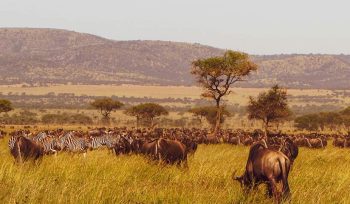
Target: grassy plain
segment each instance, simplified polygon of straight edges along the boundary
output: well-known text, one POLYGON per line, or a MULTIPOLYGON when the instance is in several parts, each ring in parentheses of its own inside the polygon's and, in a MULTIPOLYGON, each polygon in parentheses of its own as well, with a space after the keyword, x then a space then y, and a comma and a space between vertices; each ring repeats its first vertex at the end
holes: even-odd
MULTIPOLYGON (((185 169, 172 166, 164 166, 153 163, 139 155, 116 156, 105 150, 88 152, 86 159, 81 155, 72 155, 65 153, 61 153, 57 156, 45 156, 40 165, 36 165, 28 163, 23 165, 14 164, 14 160, 9 153, 7 146, 7 139, 2 139, 0 143, 0 200, 4 203, 149 203, 272 203, 272 200, 265 197, 264 186, 248 196, 244 195, 238 183, 232 181, 231 176, 233 170, 237 170, 239 175, 243 171, 249 149, 247 147, 226 145, 200 145, 195 155, 189 157, 189 168, 185 169)), ((330 145, 325 150, 314 150, 301 148, 299 156, 296 161, 289 178, 292 194, 292 203, 350 203, 349 189, 350 183, 350 154, 348 149, 336 149, 330 145)))
MULTIPOLYGON (((202 91, 201 87, 167 86, 150 86, 128 85, 121 85, 117 86, 107 85, 59 85, 40 87, 23 87, 20 85, 2 85, 0 88, 0 92, 6 95, 10 92, 13 94, 17 93, 18 94, 25 93, 28 95, 44 95, 51 92, 58 94, 61 93, 73 93, 77 95, 102 96, 109 96, 116 95, 114 96, 137 97, 167 98, 169 97, 176 98, 184 98, 199 99, 202 91)), ((345 97, 341 98, 333 95, 333 90, 311 89, 288 89, 288 94, 292 96, 315 96, 322 97, 329 99, 338 99, 340 105, 345 103, 350 104, 350 97, 345 97)), ((257 96, 260 92, 268 90, 263 88, 233 88, 233 93, 226 98, 229 103, 233 104, 246 105, 249 99, 249 96, 257 96)), ((298 105, 305 104, 305 101, 291 100, 291 105, 298 105)), ((328 104, 324 102, 320 103, 308 101, 308 104, 328 104)))

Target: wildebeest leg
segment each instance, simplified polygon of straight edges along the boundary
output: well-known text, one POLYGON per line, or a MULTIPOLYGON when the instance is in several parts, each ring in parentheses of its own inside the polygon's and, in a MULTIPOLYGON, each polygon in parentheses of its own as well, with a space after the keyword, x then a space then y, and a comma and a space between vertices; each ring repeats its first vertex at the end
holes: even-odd
POLYGON ((279 190, 278 192, 277 184, 276 180, 273 178, 269 179, 269 180, 272 191, 274 199, 274 202, 277 203, 281 203, 281 198, 279 190))
POLYGON ((269 197, 272 198, 273 194, 272 189, 272 187, 270 183, 267 183, 267 192, 266 192, 269 197))
POLYGON ((282 182, 283 185, 282 190, 282 195, 284 200, 286 200, 290 199, 291 193, 290 195, 290 190, 289 185, 287 180, 286 182, 282 182))

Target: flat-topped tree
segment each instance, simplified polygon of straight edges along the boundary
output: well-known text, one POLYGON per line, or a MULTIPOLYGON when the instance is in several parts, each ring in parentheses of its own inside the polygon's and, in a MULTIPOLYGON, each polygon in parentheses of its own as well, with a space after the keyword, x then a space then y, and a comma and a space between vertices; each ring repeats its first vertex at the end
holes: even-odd
POLYGON ((124 104, 116 100, 114 100, 111 98, 104 97, 106 98, 96 99, 90 104, 90 105, 96 109, 98 109, 103 117, 103 121, 105 122, 109 122, 111 112, 121 108, 124 104))
POLYGON ((154 125, 154 119, 157 117, 164 115, 168 115, 168 111, 162 106, 158 104, 154 103, 144 103, 128 108, 125 112, 125 114, 136 117, 137 125, 138 128, 140 120, 143 120, 147 122, 152 128, 154 125))
MULTIPOLYGON (((193 115, 202 118, 203 116, 212 127, 215 127, 216 123, 217 109, 215 106, 206 106, 202 107, 196 107, 189 110, 188 112, 192 113, 193 115)), ((220 124, 224 123, 226 117, 230 117, 231 116, 230 112, 225 109, 225 107, 221 107, 220 124)))
POLYGON ((215 136, 220 127, 221 109, 221 99, 225 96, 231 93, 230 89, 233 84, 237 82, 241 81, 253 71, 257 70, 257 65, 250 60, 248 54, 240 52, 228 50, 220 57, 213 57, 205 59, 200 59, 192 62, 192 68, 191 72, 196 78, 199 85, 203 87, 205 91, 200 95, 203 97, 212 99, 216 102, 217 113, 214 131, 215 136))

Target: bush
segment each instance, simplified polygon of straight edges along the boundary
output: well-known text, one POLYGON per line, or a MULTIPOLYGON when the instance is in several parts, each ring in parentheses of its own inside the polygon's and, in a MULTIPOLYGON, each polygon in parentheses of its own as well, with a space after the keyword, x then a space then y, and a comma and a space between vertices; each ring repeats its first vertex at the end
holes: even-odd
POLYGON ((92 118, 84 114, 79 113, 77 114, 73 114, 63 113, 61 114, 47 114, 43 115, 41 119, 42 123, 47 124, 81 124, 83 125, 92 124, 93 122, 92 118))

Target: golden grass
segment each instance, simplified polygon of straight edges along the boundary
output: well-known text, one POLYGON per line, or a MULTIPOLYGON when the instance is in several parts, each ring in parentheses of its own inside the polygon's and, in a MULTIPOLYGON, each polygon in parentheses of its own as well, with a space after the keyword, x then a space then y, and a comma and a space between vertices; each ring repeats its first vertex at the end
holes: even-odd
MULTIPOLYGON (((189 157, 189 168, 185 169, 172 166, 163 166, 152 163, 142 156, 133 155, 116 157, 104 150, 88 152, 86 159, 81 155, 72 155, 65 153, 61 153, 57 156, 46 156, 38 166, 29 163, 22 165, 14 164, 14 159, 10 156, 7 146, 7 140, 0 140, 0 197, 1 203, 272 203, 271 199, 265 198, 263 186, 256 192, 248 196, 244 195, 238 183, 231 181, 231 174, 235 169, 242 174, 246 160, 248 151, 248 147, 225 145, 200 145, 194 156, 189 157)), ((350 203, 349 189, 350 183, 350 154, 348 149, 339 149, 329 146, 323 150, 300 149, 300 154, 296 161, 289 178, 292 194, 292 203, 350 203)))

